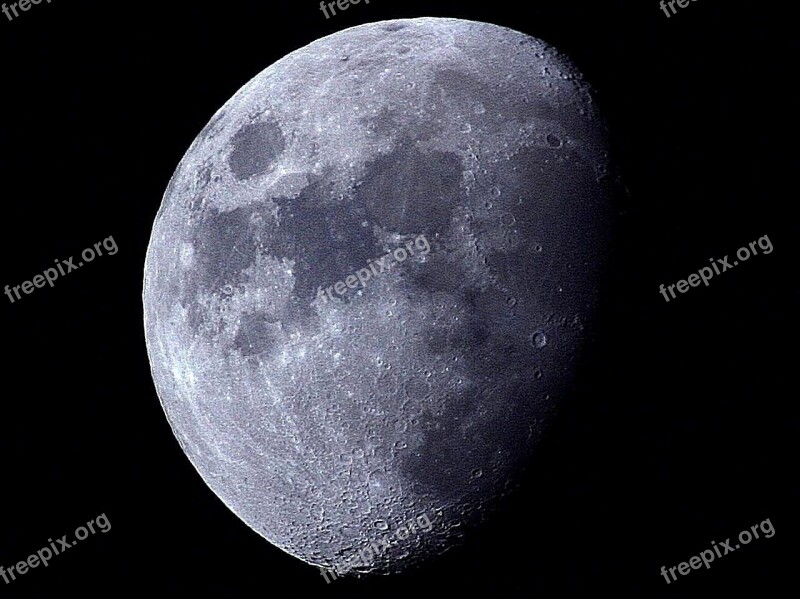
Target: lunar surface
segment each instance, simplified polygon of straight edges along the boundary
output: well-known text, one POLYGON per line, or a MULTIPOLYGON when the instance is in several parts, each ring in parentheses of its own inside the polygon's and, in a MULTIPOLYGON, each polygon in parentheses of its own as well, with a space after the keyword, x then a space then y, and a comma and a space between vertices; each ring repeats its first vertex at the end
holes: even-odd
POLYGON ((219 110, 189 148, 171 180, 153 228, 145 266, 144 294, 145 332, 153 376, 165 413, 181 447, 208 486, 240 519, 274 545, 309 563, 341 571, 391 573, 444 552, 512 487, 576 375, 576 359, 593 318, 612 216, 606 131, 586 83, 569 61, 545 43, 500 26, 452 19, 423 18, 374 23, 342 31, 287 55, 252 79, 219 110), (430 520, 430 528, 402 529, 404 523, 430 520))

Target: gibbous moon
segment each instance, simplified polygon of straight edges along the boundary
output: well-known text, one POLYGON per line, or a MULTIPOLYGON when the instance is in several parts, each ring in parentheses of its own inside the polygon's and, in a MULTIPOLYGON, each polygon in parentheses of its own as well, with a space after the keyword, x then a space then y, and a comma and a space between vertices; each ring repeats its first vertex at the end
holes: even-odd
POLYGON ((146 261, 143 297, 147 346, 157 393, 179 444, 206 483, 240 519, 274 545, 311 564, 360 572, 392 573, 449 549, 463 530, 511 488, 575 375, 576 356, 592 323, 612 217, 606 130, 582 77, 565 57, 541 41, 499 26, 453 19, 424 18, 373 23, 341 31, 285 56, 246 84, 216 113, 185 154, 169 185, 154 224, 146 261), (353 567, 349 557, 388 535, 392 541, 353 567), (392 532, 421 517, 430 519, 431 528, 394 536, 392 532))

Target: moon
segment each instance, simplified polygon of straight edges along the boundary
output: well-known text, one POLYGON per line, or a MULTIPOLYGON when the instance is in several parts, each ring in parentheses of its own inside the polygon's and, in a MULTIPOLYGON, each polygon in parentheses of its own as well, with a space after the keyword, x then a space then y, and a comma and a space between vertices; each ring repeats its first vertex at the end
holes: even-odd
POLYGON ((146 258, 143 295, 145 333, 152 374, 164 411, 180 446, 207 485, 247 525, 277 547, 312 565, 353 573, 393 573, 451 549, 469 526, 512 489, 576 376, 576 359, 594 319, 612 222, 607 131, 587 83, 568 59, 542 41, 500 26, 454 19, 421 18, 364 24, 320 39, 274 63, 241 88, 213 117, 191 145, 171 179, 154 224, 146 258), (431 527, 406 525, 428 521, 431 527))

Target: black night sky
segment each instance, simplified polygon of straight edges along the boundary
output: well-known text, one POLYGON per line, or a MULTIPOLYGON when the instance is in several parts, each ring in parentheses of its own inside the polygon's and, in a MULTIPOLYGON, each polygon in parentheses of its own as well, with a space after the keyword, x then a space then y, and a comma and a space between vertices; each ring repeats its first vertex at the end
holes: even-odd
POLYGON ((112 235, 119 253, 106 255, 13 303, 1 296, 5 388, 0 416, 0 566, 7 568, 104 513, 111 525, 7 585, 0 577, 0 597, 171 595, 185 597, 407 597, 411 596, 582 597, 596 594, 637 597, 790 596, 797 593, 800 411, 795 380, 798 332, 797 87, 797 10, 793 3, 690 2, 668 19, 656 0, 483 2, 371 0, 326 19, 315 0, 141 3, 54 0, 31 5, 12 20, 0 13, 1 96, 0 109, 3 287, 17 285, 112 235), (256 74, 288 53, 330 33, 367 22, 419 16, 448 16, 503 25, 542 39, 572 58, 592 86, 611 133, 613 152, 628 192, 619 201, 611 274, 602 291, 601 319, 580 367, 580 382, 534 457, 524 488, 469 543, 418 569, 393 577, 325 582, 318 571, 272 546, 243 524, 205 485, 179 447, 158 401, 146 356, 141 298, 145 250, 164 191, 185 150, 219 107, 256 74), (766 235, 775 251, 755 257, 667 303, 658 290, 766 235), (775 532, 667 584, 661 573, 769 518, 775 532))

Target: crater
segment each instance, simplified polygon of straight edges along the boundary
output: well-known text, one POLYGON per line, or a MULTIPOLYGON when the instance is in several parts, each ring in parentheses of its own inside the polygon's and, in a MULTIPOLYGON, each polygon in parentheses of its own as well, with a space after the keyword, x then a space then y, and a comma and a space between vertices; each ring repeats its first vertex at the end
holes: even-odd
POLYGON ((232 139, 233 149, 228 161, 231 170, 239 180, 246 180, 255 176, 263 174, 273 169, 276 162, 285 149, 285 140, 280 128, 275 122, 268 121, 246 125, 239 130, 232 139))

